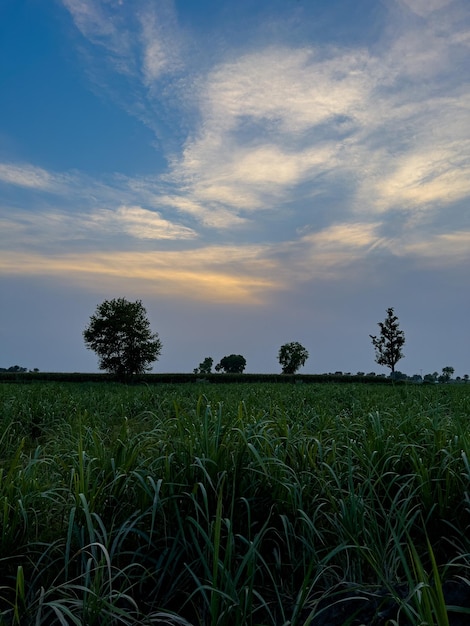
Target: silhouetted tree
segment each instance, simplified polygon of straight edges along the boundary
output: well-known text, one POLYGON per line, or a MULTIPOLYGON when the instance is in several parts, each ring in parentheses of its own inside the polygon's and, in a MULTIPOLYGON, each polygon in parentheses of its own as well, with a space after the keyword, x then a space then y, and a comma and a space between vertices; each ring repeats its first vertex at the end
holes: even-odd
POLYGON ((438 380, 445 383, 450 381, 454 372, 454 368, 450 366, 445 366, 447 367, 442 368, 442 373, 438 380))
POLYGON ((403 331, 399 329, 398 317, 394 313, 394 308, 387 308, 387 316, 383 322, 379 322, 380 332, 379 336, 370 335, 375 351, 375 360, 378 364, 390 368, 393 376, 395 370, 395 365, 403 357, 402 348, 405 342, 405 336, 403 331))
POLYGON ((200 363, 198 367, 193 370, 194 375, 195 374, 210 374, 211 372, 212 367, 213 363, 213 359, 210 357, 206 357, 203 362, 200 363))
POLYGON ((95 314, 91 316, 89 326, 84 330, 83 335, 87 348, 95 351, 99 359, 99 368, 114 374, 120 379, 125 379, 135 374, 140 374, 151 369, 151 364, 158 359, 162 349, 162 345, 157 333, 152 333, 146 311, 141 301, 130 302, 123 298, 103 301, 97 308, 95 314))
POLYGON ((232 354, 222 358, 220 362, 215 366, 215 370, 218 372, 222 370, 226 373, 243 373, 246 366, 246 359, 241 355, 232 354))
POLYGON ((308 351, 298 342, 293 342, 282 345, 278 354, 278 359, 282 369, 282 374, 295 374, 300 367, 304 365, 309 356, 308 351))

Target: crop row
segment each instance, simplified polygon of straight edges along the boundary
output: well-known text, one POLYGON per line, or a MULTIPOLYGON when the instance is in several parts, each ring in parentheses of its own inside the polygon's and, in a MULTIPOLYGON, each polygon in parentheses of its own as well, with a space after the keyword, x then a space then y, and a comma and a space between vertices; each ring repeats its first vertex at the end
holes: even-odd
POLYGON ((0 386, 0 624, 247 624, 343 624, 355 613, 362 624, 450 624, 469 612, 470 566, 469 511, 470 399, 465 386, 276 385, 266 384, 124 386, 111 384, 38 384, 0 386))

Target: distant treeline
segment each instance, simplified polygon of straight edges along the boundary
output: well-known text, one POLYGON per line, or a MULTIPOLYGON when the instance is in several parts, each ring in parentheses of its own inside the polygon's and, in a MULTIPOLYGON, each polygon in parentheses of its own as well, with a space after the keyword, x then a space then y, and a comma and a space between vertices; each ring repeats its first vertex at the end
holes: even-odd
MULTIPOLYGON (((403 383, 407 381, 396 381, 384 375, 367 374, 345 374, 337 372, 328 374, 252 374, 248 373, 238 374, 212 373, 203 375, 191 373, 152 373, 137 375, 132 378, 132 384, 140 383, 151 384, 165 383, 169 384, 180 383, 269 383, 289 383, 293 384, 324 383, 366 383, 389 384, 396 382, 403 383)), ((100 373, 71 373, 28 371, 0 371, 0 382, 29 382, 36 381, 59 382, 115 382, 116 378, 112 374, 100 373)))

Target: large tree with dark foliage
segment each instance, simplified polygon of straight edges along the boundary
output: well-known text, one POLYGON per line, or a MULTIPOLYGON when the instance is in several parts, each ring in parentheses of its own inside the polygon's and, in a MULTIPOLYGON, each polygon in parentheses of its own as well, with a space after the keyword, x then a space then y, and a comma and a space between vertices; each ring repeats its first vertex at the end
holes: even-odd
POLYGON ((162 349, 162 345, 157 333, 152 333, 146 311, 141 301, 129 302, 125 297, 102 302, 97 308, 95 314, 91 316, 89 326, 84 330, 83 335, 87 348, 95 351, 99 359, 99 368, 115 375, 121 380, 126 379, 135 374, 140 374, 151 369, 151 364, 158 359, 162 349))
POLYGON ((226 373, 243 373, 246 366, 246 359, 241 355, 232 354, 222 358, 220 362, 215 366, 215 370, 218 372, 222 370, 226 373))
POLYGON ((278 354, 278 359, 281 366, 283 374, 295 374, 300 367, 304 365, 309 356, 308 351, 298 342, 293 342, 282 345, 278 354))
POLYGON ((394 308, 388 308, 386 317, 384 322, 379 322, 380 332, 379 336, 370 335, 375 351, 375 361, 380 365, 386 366, 391 369, 392 376, 395 371, 395 364, 404 356, 402 349, 405 342, 405 336, 403 331, 399 329, 399 323, 398 318, 394 313, 394 308))

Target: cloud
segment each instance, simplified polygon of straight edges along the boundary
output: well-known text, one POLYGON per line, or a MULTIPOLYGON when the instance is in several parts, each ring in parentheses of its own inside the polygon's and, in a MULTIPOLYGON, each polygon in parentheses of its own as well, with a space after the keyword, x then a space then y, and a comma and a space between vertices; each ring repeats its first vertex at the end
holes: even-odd
POLYGON ((333 219, 350 215, 370 219, 399 207, 420 211, 461 201, 469 194, 468 119, 470 96, 466 64, 470 35, 457 0, 401 0, 389 5, 401 9, 389 12, 385 38, 376 45, 355 47, 317 45, 264 45, 263 40, 253 42, 248 53, 227 41, 223 54, 215 61, 208 53, 199 67, 191 56, 195 34, 180 28, 174 3, 153 3, 141 0, 131 6, 97 0, 62 0, 79 29, 92 44, 108 51, 118 73, 129 73, 134 89, 122 88, 123 105, 156 130, 164 123, 177 124, 182 143, 166 153, 170 168, 164 177, 129 180, 124 184, 126 194, 133 186, 141 195, 134 201, 130 195, 123 202, 159 210, 171 209, 209 229, 224 230, 246 227, 259 211, 282 212, 286 206, 300 216, 305 199, 315 197, 317 207, 326 191, 343 189, 348 195, 340 206, 332 207, 333 219), (409 11, 420 17, 409 20, 409 11))
POLYGON ((389 235, 382 222, 336 222, 315 231, 311 227, 301 230, 295 238, 257 244, 239 243, 235 245, 222 241, 217 245, 196 241, 201 235, 188 227, 170 222, 157 213, 138 206, 121 205, 114 210, 102 209, 82 214, 47 212, 32 214, 24 211, 15 213, 4 210, 0 220, 5 241, 0 258, 0 267, 3 275, 55 276, 63 280, 94 285, 94 289, 123 286, 136 292, 165 295, 209 302, 235 302, 256 306, 266 301, 270 293, 295 290, 303 283, 316 279, 342 280, 355 277, 364 261, 369 260, 372 268, 378 258, 403 257, 429 267, 459 263, 469 258, 470 238, 468 230, 461 232, 454 231, 433 235, 422 229, 412 229, 399 236, 389 235), (140 242, 178 241, 178 251, 167 248, 156 251, 142 249, 140 242), (81 245, 70 248, 71 241, 87 241, 86 251, 81 245), (8 241, 14 241, 14 248, 9 250, 8 241))
MULTIPOLYGON (((48 209, 32 213, 27 211, 12 211, 6 208, 0 211, 0 221, 3 233, 7 236, 4 245, 8 248, 10 240, 16 249, 21 245, 38 249, 45 248, 64 249, 68 242, 89 240, 87 241, 109 240, 113 237, 118 237, 123 244, 124 235, 139 240, 169 241, 190 240, 197 237, 197 233, 192 229, 165 219, 159 213, 137 206, 120 206, 115 210, 101 209, 91 212, 74 213, 48 209), (14 233, 15 240, 10 239, 14 233)), ((113 246, 120 245, 115 240, 113 246)))
POLYGON ((7 184, 22 187, 44 191, 50 191, 55 189, 57 185, 57 178, 53 176, 48 172, 42 168, 30 165, 22 165, 7 163, 0 163, 0 181, 7 184))
POLYGON ((141 30, 139 39, 141 48, 143 81, 145 85, 149 86, 166 74, 171 74, 182 68, 182 62, 180 58, 180 37, 179 30, 174 12, 171 7, 171 3, 159 3, 158 8, 155 4, 145 5, 139 15, 140 26, 141 30))
POLYGON ((215 210, 231 210, 235 213, 271 208, 273 204, 295 198, 295 188, 318 175, 329 173, 336 167, 341 176, 341 162, 345 138, 359 127, 362 108, 372 86, 366 68, 375 64, 365 52, 325 51, 310 49, 271 48, 263 51, 245 55, 236 62, 221 64, 208 75, 197 96, 201 115, 199 131, 188 138, 180 159, 173 162, 171 181, 176 185, 183 186, 195 202, 212 202, 215 210))
POLYGON ((263 293, 276 287, 276 280, 259 275, 269 273, 268 263, 262 259, 257 248, 226 248, 208 247, 197 250, 145 252, 113 252, 107 253, 93 252, 73 254, 69 253, 51 256, 28 253, 0 254, 0 269, 6 275, 54 276, 63 280, 86 284, 98 292, 113 285, 133 292, 213 302, 230 302, 255 305, 260 304, 263 293))
POLYGON ((111 230, 115 232, 124 231, 138 239, 148 239, 161 240, 168 239, 173 240, 192 239, 197 236, 196 232, 190 228, 176 224, 162 218, 160 214, 156 212, 148 210, 138 206, 121 206, 115 211, 106 209, 98 211, 93 217, 93 227, 97 226, 108 232, 111 230))
MULTIPOLYGON (((224 230, 242 225, 246 223, 245 219, 233 213, 233 211, 225 210, 218 205, 217 210, 212 211, 210 205, 193 200, 189 197, 181 195, 167 195, 155 196, 155 202, 161 206, 175 208, 178 212, 187 214, 195 218, 199 223, 208 228, 220 230, 224 230)), ((220 199, 219 195, 216 199, 220 199)))
POLYGON ((201 100, 201 105, 206 121, 222 129, 229 129, 248 118, 271 123, 270 131, 293 134, 297 134, 347 111, 353 113, 363 100, 368 88, 365 71, 371 60, 366 51, 357 50, 353 51, 307 47, 299 49, 284 46, 269 48, 241 56, 236 62, 221 64, 208 74, 201 100))
POLYGON ((318 231, 304 234, 296 241, 286 242, 282 245, 282 256, 289 269, 283 274, 291 274, 286 277, 286 283, 302 282, 314 278, 344 279, 346 274, 355 275, 355 263, 364 259, 377 247, 384 246, 386 241, 379 235, 380 223, 336 223, 318 231))
POLYGON ((106 0, 62 0, 62 4, 70 14, 77 28, 83 36, 86 46, 82 47, 83 56, 88 62, 87 73, 101 93, 104 89, 127 111, 156 131, 159 126, 155 118, 155 111, 160 108, 155 99, 160 81, 164 81, 178 73, 182 69, 181 53, 180 49, 183 44, 172 0, 156 3, 145 0, 135 0, 131 3, 123 2, 110 2, 106 0), (110 71, 119 74, 126 85, 125 89, 119 89, 110 71))
POLYGON ((450 4, 453 0, 400 0, 402 4, 408 7, 412 11, 421 17, 425 17, 434 12, 440 10, 450 4))
POLYGON ((119 3, 113 4, 98 0, 62 0, 62 4, 70 13, 77 28, 86 39, 107 52, 107 58, 112 64, 112 68, 122 74, 131 75, 135 70, 135 57, 133 37, 122 9, 123 5, 119 3))
POLYGON ((410 150, 395 162, 389 160, 389 171, 385 173, 372 185, 370 179, 368 188, 364 190, 364 194, 375 196, 375 207, 380 210, 386 210, 392 207, 410 208, 419 207, 426 209, 437 205, 444 206, 464 199, 470 195, 470 157, 468 157, 470 146, 470 141, 466 139, 453 141, 449 140, 427 146, 423 144, 420 149, 410 150))
POLYGON ((395 251, 397 255, 420 260, 421 264, 434 269, 438 269, 444 266, 467 265, 470 260, 470 230, 458 232, 451 232, 436 234, 420 240, 413 236, 408 237, 405 241, 396 242, 395 251))
MULTIPOLYGON (((172 3, 159 5, 141 0, 134 6, 96 0, 62 0, 81 32, 95 46, 105 50, 116 73, 128 76, 139 89, 130 95, 145 118, 158 125, 157 108, 179 100, 175 120, 187 135, 167 156, 168 170, 155 176, 90 178, 78 173, 53 173, 31 165, 0 164, 0 180, 36 192, 42 201, 33 214, 25 207, 14 215, 2 211, 5 230, 37 250, 53 241, 62 259, 66 242, 87 240, 89 249, 101 244, 110 257, 93 254, 98 272, 106 276, 114 258, 119 268, 124 257, 132 270, 122 275, 146 280, 136 266, 137 260, 157 282, 165 282, 163 265, 180 289, 210 298, 208 284, 215 282, 214 299, 232 290, 240 296, 244 279, 251 298, 273 289, 282 289, 327 271, 330 277, 342 276, 358 261, 382 253, 429 260, 429 242, 436 244, 434 225, 442 212, 470 196, 470 154, 468 69, 458 64, 470 42, 464 23, 456 23, 454 13, 436 16, 445 3, 406 2, 420 18, 389 24, 388 39, 367 47, 253 43, 249 53, 230 46, 223 57, 207 61, 195 74, 172 3), (156 241, 174 242, 178 252, 165 249, 164 262, 138 253, 156 241), (120 254, 119 244, 129 250, 139 243, 134 262, 120 254), (40 195, 45 192, 58 194, 53 204, 40 195), (195 279, 194 271, 208 276, 195 279), (255 242, 256 254, 247 242, 255 242), (234 242, 240 242, 233 257, 234 242)), ((460 259, 448 245, 450 234, 442 235, 442 251, 448 261, 460 259)), ((456 209, 445 231, 452 233, 465 224, 456 209)), ((78 256, 65 262, 79 265, 78 256)))
POLYGON ((324 230, 303 236, 301 241, 310 243, 314 248, 325 249, 333 249, 344 248, 348 250, 367 248, 376 244, 378 238, 377 233, 379 226, 378 222, 374 224, 366 223, 344 223, 342 224, 334 224, 324 230))
POLYGON ((230 210, 237 214, 295 203, 300 189, 304 197, 306 184, 316 193, 316 179, 327 176, 330 187, 339 187, 347 180, 350 208, 365 215, 394 209, 398 205, 421 207, 448 204, 466 197, 469 193, 468 108, 470 93, 462 83, 462 75, 452 71, 452 63, 462 55, 462 37, 450 41, 449 33, 455 34, 455 24, 446 24, 439 32, 429 22, 418 30, 409 28, 393 38, 390 46, 374 55, 368 50, 328 48, 270 48, 244 55, 232 63, 221 63, 208 74, 198 96, 201 119, 199 130, 189 137, 180 159, 174 162, 173 179, 176 184, 184 184, 188 195, 197 202, 210 201, 225 211, 230 210), (444 79, 447 87, 446 95, 437 95, 437 86, 444 79))

